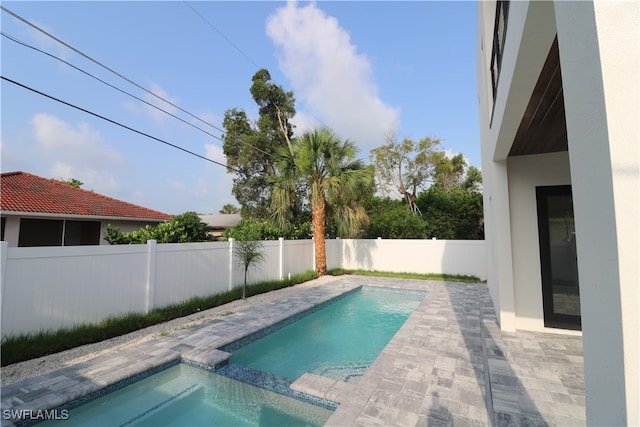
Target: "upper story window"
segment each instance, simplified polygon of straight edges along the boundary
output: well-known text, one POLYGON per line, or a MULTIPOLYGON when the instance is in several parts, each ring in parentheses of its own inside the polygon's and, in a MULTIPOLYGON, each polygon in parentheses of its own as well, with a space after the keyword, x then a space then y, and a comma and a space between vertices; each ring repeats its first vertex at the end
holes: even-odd
POLYGON ((493 39, 490 71, 491 69, 492 86, 494 104, 496 98, 497 88, 501 67, 501 65, 504 48, 507 25, 509 5, 509 0, 497 0, 493 39))

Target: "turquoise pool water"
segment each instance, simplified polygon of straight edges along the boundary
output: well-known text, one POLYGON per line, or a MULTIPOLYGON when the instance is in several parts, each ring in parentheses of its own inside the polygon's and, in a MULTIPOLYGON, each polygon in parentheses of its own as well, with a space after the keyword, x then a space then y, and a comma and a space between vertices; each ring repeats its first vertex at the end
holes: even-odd
MULTIPOLYGON (((229 377, 183 364, 176 365, 70 411, 69 418, 54 425, 75 426, 313 426, 322 426, 333 412, 288 396, 295 396, 328 407, 325 403, 295 394, 289 388, 290 383, 306 371, 351 382, 362 375, 424 297, 422 293, 410 294, 367 289, 354 292, 264 337, 233 351, 230 364, 217 370, 229 377), (257 387, 246 382, 263 385, 257 387)), ((53 421, 43 425, 53 425, 53 421)))
POLYGON ((363 374, 424 297, 424 294, 412 293, 401 293, 384 290, 369 290, 365 289, 353 293, 324 308, 301 319, 279 330, 234 351, 230 362, 274 374, 294 380, 306 372, 352 382, 363 374))
POLYGON ((68 420, 53 422, 47 422, 40 425, 56 425, 68 427, 79 426, 239 426, 322 426, 328 419, 332 411, 250 385, 221 376, 214 373, 182 364, 178 364, 159 373, 70 411, 68 420))

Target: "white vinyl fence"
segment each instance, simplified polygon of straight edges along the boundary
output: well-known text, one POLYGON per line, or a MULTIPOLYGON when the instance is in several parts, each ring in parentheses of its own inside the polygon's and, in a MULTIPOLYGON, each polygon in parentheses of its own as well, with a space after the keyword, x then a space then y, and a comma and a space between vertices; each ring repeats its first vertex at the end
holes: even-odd
POLYGON ((397 272, 450 274, 475 276, 481 278, 486 278, 485 255, 485 245, 484 240, 368 240, 349 240, 343 240, 341 256, 342 268, 354 270, 370 270, 397 272))
MULTIPOLYGON (((161 244, 151 241, 144 245, 90 246, 10 248, 3 241, 1 248, 1 328, 3 337, 43 330, 54 330, 82 323, 95 323, 109 317, 134 312, 148 312, 152 309, 182 302, 196 296, 206 296, 227 291, 242 285, 244 278, 243 269, 233 255, 233 242, 161 244)), ((485 277, 484 241, 386 240, 364 240, 336 239, 326 241, 328 269, 337 268, 405 272, 463 274, 485 277)), ((280 280, 315 268, 313 240, 280 241, 263 241, 264 262, 249 269, 248 284, 269 280, 280 280)))

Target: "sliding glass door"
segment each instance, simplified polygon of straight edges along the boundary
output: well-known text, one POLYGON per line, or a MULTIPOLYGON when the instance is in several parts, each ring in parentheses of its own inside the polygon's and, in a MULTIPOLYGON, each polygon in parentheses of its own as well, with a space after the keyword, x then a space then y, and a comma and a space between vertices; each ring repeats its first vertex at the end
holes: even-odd
POLYGON ((570 329, 580 329, 580 303, 578 277, 575 228, 571 190, 571 186, 549 186, 536 188, 542 280, 542 286, 544 317, 544 326, 570 329))

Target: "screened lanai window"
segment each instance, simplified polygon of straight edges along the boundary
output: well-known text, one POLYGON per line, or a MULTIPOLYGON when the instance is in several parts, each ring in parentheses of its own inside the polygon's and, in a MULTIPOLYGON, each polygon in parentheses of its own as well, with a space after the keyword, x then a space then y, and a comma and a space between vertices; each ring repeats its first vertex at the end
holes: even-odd
POLYGON ((64 243, 65 246, 80 245, 95 245, 99 244, 100 236, 100 222, 96 221, 77 221, 67 220, 65 224, 64 243))
POLYGON ((32 219, 22 218, 20 221, 19 239, 18 246, 22 247, 43 246, 58 246, 62 245, 62 237, 64 222, 63 220, 39 219, 32 219))
POLYGON ((42 219, 22 218, 20 221, 19 239, 18 246, 23 247, 48 246, 64 246, 87 245, 98 245, 100 241, 100 221, 88 221, 64 220, 42 219))

